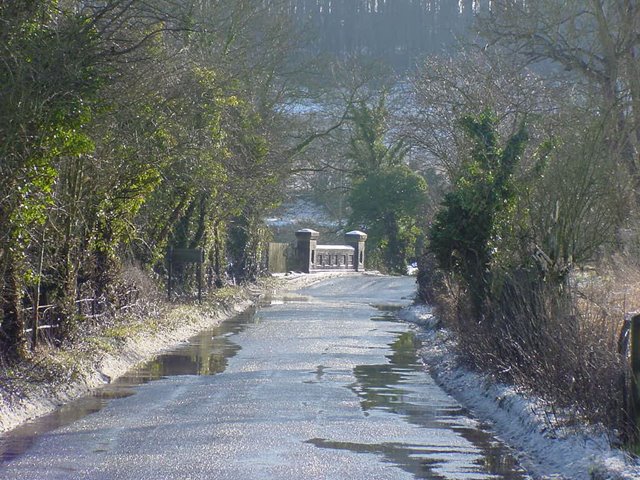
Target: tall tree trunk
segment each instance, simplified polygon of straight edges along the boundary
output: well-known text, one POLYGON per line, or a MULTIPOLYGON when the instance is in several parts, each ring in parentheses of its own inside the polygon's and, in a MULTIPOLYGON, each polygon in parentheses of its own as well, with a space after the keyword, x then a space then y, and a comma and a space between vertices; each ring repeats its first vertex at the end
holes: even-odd
POLYGON ((4 348, 6 357, 12 359, 25 358, 27 353, 27 345, 25 333, 25 325, 24 314, 22 306, 22 284, 21 279, 22 263, 21 259, 14 253, 15 249, 7 249, 6 264, 3 277, 2 302, 2 327, 4 348))
POLYGON ((214 245, 214 264, 213 268, 215 276, 214 284, 217 288, 221 288, 223 285, 221 268, 222 266, 222 249, 223 247, 221 239, 220 226, 220 221, 216 220, 213 227, 214 245))
POLYGON ((78 205, 81 200, 83 171, 83 159, 79 157, 74 159, 70 159, 65 177, 67 178, 66 189, 63 196, 66 204, 64 210, 64 235, 59 256, 60 267, 60 279, 57 291, 57 307, 60 317, 60 339, 70 338, 76 334, 77 324, 75 319, 76 313, 76 307, 75 302, 77 294, 77 263, 74 257, 76 251, 74 233, 74 229, 78 216, 78 205))
POLYGON ((171 230, 184 212, 187 205, 191 198, 189 195, 184 195, 180 200, 162 225, 157 225, 153 232, 151 234, 151 239, 155 245, 159 245, 167 239, 171 230))
POLYGON ((93 252, 94 266, 93 278, 94 286, 95 305, 94 307, 95 313, 101 313, 106 305, 109 305, 113 300, 110 294, 110 287, 114 284, 116 264, 113 254, 114 246, 114 235, 109 224, 105 220, 106 224, 101 226, 97 234, 99 240, 93 252))
POLYGON ((60 284, 58 288, 58 298, 56 302, 57 311, 59 316, 60 326, 58 337, 62 340, 74 337, 77 332, 76 309, 75 303, 76 297, 76 287, 77 281, 75 265, 71 256, 71 250, 68 244, 63 246, 60 284))
POLYGON ((203 243, 203 239, 205 238, 207 230, 207 225, 208 211, 207 206, 209 198, 207 194, 201 194, 200 201, 198 207, 198 221, 196 229, 192 238, 189 244, 189 248, 196 248, 203 243))

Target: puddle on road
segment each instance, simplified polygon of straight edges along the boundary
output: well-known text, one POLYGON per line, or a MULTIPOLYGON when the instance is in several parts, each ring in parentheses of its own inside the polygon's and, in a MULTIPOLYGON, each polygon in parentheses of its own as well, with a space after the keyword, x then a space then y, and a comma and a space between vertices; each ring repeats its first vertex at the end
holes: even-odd
POLYGON ((90 414, 98 412, 114 399, 127 397, 135 394, 135 387, 151 381, 171 376, 184 375, 212 375, 224 371, 230 359, 241 349, 231 338, 256 321, 255 308, 243 313, 223 322, 219 326, 205 331, 192 338, 188 342, 168 351, 132 370, 114 382, 96 390, 91 394, 64 405, 47 415, 25 424, 0 436, 0 464, 7 462, 25 453, 31 446, 38 436, 68 425, 90 414))
MULTIPOLYGON (((372 304, 371 306, 382 312, 391 313, 396 313, 403 309, 403 308, 407 308, 405 304, 372 304)), ((388 316, 384 317, 388 320, 390 319, 388 316)))
MULTIPOLYGON (((372 443, 339 442, 330 439, 314 438, 306 442, 320 448, 379 455, 386 461, 399 467, 419 479, 438 479, 447 478, 520 480, 526 478, 507 449, 473 421, 464 420, 467 416, 465 411, 452 402, 435 406, 429 400, 429 388, 440 388, 431 384, 418 355, 419 342, 411 331, 391 328, 396 337, 383 364, 358 366, 353 370, 355 382, 348 386, 359 398, 362 411, 373 420, 376 415, 400 415, 408 424, 452 436, 458 436, 462 443, 468 442, 466 447, 445 447, 416 443, 414 438, 407 443, 388 442, 372 443), (457 462, 467 464, 465 473, 443 474, 443 464, 453 465, 457 462)), ((101 409, 112 399, 135 395, 137 385, 172 375, 212 375, 225 369, 230 358, 238 353, 240 346, 233 342, 233 337, 258 319, 254 311, 249 311, 191 339, 189 343, 158 357, 113 383, 36 421, 27 424, 0 437, 0 464, 19 456, 28 450, 39 435, 67 425, 101 409)), ((373 320, 394 322, 395 306, 378 306, 379 312, 373 320)), ((269 300, 265 306, 286 302, 306 302, 309 297, 291 295, 269 300)), ((322 382, 328 368, 322 365, 317 365, 312 382, 322 382)))
MULTIPOLYGON (((433 438, 442 435, 458 435, 464 439, 458 447, 395 443, 356 443, 333 441, 329 439, 315 438, 306 442, 321 448, 380 455, 388 462, 396 465, 420 479, 481 478, 516 480, 529 478, 518 465, 516 460, 506 446, 496 441, 492 435, 476 422, 468 420, 468 412, 452 401, 435 407, 428 394, 429 388, 440 388, 425 381, 427 374, 418 354, 420 343, 412 331, 401 332, 390 346, 392 353, 386 356, 388 363, 376 365, 362 365, 354 368, 355 382, 348 386, 360 399, 361 408, 365 416, 376 415, 401 415, 405 421, 420 428, 431 429, 433 438)), ((391 316, 384 315, 373 318, 377 321, 397 321, 391 316)))
POLYGON ((269 307, 275 305, 280 305, 296 303, 306 303, 311 301, 312 297, 305 295, 301 295, 294 292, 288 292, 284 294, 268 294, 260 298, 259 302, 259 306, 263 308, 269 307))
POLYGON ((135 385, 166 377, 184 375, 212 375, 223 372, 227 367, 229 359, 235 356, 242 348, 230 339, 256 321, 255 308, 223 322, 217 327, 203 332, 192 338, 186 343, 157 357, 126 375, 120 382, 133 382, 135 385))

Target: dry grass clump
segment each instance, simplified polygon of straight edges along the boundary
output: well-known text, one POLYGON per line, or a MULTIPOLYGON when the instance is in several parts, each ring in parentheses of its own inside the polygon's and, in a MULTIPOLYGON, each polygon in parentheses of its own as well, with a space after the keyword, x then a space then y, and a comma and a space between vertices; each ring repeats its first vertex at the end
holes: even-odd
POLYGON ((458 333, 460 353, 473 365, 501 380, 520 386, 545 401, 552 413, 553 424, 567 426, 575 422, 586 422, 604 425, 622 441, 638 436, 631 426, 627 401, 630 384, 628 341, 629 312, 640 311, 640 266, 623 258, 613 258, 597 270, 574 272, 561 283, 547 281, 538 271, 522 270, 505 273, 494 279, 491 299, 487 301, 484 318, 479 320, 470 316, 466 291, 449 277, 429 293, 435 301, 443 322, 458 333))

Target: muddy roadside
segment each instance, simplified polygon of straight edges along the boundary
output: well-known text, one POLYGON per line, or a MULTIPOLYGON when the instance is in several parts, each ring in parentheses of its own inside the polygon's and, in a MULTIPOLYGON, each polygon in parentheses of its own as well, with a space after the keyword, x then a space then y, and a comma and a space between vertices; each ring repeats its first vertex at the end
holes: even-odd
POLYGON ((222 289, 207 297, 202 304, 171 304, 160 301, 152 312, 144 316, 132 318, 118 318, 114 325, 92 330, 72 345, 62 349, 47 347, 41 348, 31 360, 15 365, 0 365, 0 433, 6 432, 29 421, 52 412, 57 408, 112 382, 137 366, 189 339, 202 331, 216 326, 225 320, 239 314, 256 305, 261 297, 300 289, 335 276, 350 274, 339 272, 325 272, 316 274, 288 274, 261 280, 258 284, 245 287, 235 287, 222 289))

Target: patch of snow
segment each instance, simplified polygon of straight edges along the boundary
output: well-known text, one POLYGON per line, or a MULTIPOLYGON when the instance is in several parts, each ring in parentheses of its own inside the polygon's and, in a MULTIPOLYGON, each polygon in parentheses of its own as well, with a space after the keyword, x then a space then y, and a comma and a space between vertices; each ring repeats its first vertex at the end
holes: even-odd
POLYGON ((400 319, 420 326, 430 330, 436 329, 440 326, 437 317, 434 315, 432 307, 427 305, 414 305, 414 306, 401 310, 398 315, 400 319))
POLYGON ((418 274, 418 269, 417 264, 418 263, 414 262, 409 265, 407 265, 406 272, 406 274, 410 276, 414 276, 418 274))
POLYGON ((354 251, 354 248, 349 246, 343 245, 318 245, 315 247, 319 250, 345 250, 354 251))
POLYGON ((284 203, 272 216, 265 219, 267 225, 273 227, 283 227, 293 225, 302 225, 307 224, 328 227, 335 227, 339 226, 339 221, 333 218, 326 209, 310 201, 302 199, 297 199, 293 201, 284 203))
POLYGON ((318 113, 323 111, 324 107, 320 104, 312 100, 308 99, 299 100, 286 104, 282 107, 282 111, 289 114, 296 115, 304 115, 318 113))
POLYGON ((400 318, 422 327, 418 335, 422 342, 421 354, 432 375, 440 385, 481 420, 490 423, 498 437, 514 448, 522 466, 535 478, 554 479, 630 480, 640 478, 640 463, 622 451, 612 448, 605 433, 593 428, 574 429, 570 431, 549 428, 541 401, 522 394, 512 387, 493 382, 490 378, 464 368, 455 354, 456 344, 455 335, 444 329, 438 329, 439 323, 428 306, 412 306, 400 312, 400 318))

